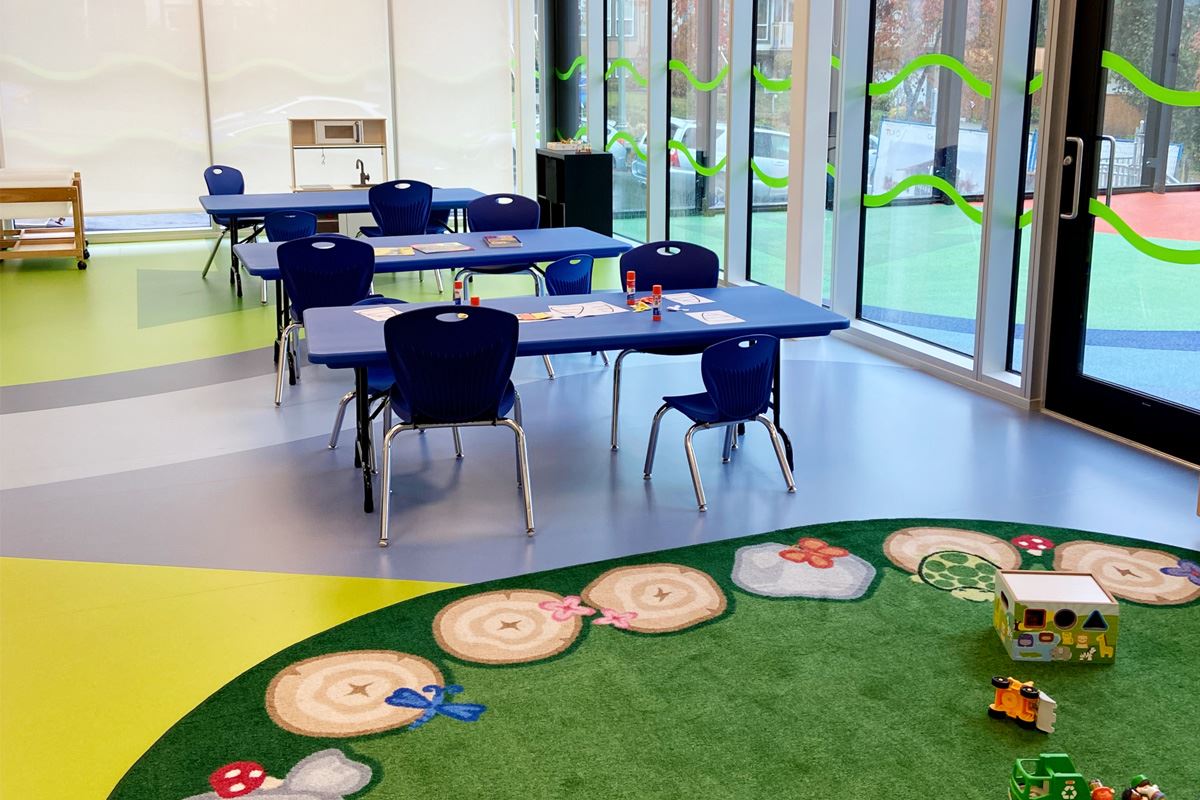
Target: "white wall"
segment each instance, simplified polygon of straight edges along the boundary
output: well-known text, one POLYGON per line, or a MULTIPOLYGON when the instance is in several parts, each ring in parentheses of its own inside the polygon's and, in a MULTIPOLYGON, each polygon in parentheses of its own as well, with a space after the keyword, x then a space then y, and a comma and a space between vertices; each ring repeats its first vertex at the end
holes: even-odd
POLYGON ((204 189, 202 172, 211 163, 227 163, 244 171, 248 191, 287 191, 291 184, 288 117, 381 117, 387 119, 389 176, 424 179, 440 186, 469 185, 488 192, 513 189, 510 1, 499 0, 0 0, 0 159, 9 167, 65 166, 82 170, 88 214, 194 210, 204 189))

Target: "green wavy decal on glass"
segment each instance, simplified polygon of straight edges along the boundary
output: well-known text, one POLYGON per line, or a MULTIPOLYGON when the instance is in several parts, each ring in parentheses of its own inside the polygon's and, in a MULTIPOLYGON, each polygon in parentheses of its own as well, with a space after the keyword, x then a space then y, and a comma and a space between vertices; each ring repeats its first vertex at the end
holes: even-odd
POLYGON ((839 56, 835 55, 831 55, 831 67, 836 70, 841 70, 841 60, 839 56))
POLYGON ((1148 240, 1136 232, 1111 208, 1095 198, 1090 198, 1088 206, 1088 210, 1093 216, 1106 222, 1115 229, 1117 233, 1136 249, 1149 257, 1165 262, 1183 265, 1200 265, 1200 248, 1192 249, 1181 249, 1167 247, 1148 240))
POLYGON ((749 162, 751 170, 758 179, 765 185, 771 188, 781 189, 787 187, 789 180, 787 176, 778 177, 772 176, 764 172, 755 162, 752 157, 749 162))
POLYGON ((752 73, 754 78, 765 90, 773 92, 780 92, 790 90, 792 81, 790 77, 780 78, 768 78, 761 72, 757 66, 753 66, 752 73))
POLYGON ((555 68, 555 75, 560 80, 569 80, 576 70, 585 67, 587 59, 585 55, 579 55, 573 61, 566 72, 562 72, 555 68))
POLYGON ((616 131, 606 144, 606 150, 611 150, 614 144, 618 141, 623 141, 628 145, 636 157, 643 161, 647 161, 647 155, 641 150, 637 141, 632 135, 625 131, 616 131))
POLYGON ((887 94, 895 89, 911 74, 917 70, 931 66, 944 67, 956 73, 971 89, 984 98, 990 98, 992 91, 990 84, 976 77, 962 62, 951 56, 939 53, 932 53, 919 56, 904 65, 897 74, 886 80, 869 84, 868 93, 872 96, 887 94))
POLYGON ((829 177, 836 177, 836 170, 835 166, 831 163, 826 162, 825 171, 829 177))
POLYGON ((937 176, 931 175, 910 175, 902 180, 886 192, 878 194, 863 194, 863 204, 868 207, 882 207, 888 205, 906 190, 915 186, 929 186, 937 189, 947 195, 964 215, 977 224, 982 224, 982 210, 968 203, 952 184, 937 176))
POLYGON ((1018 227, 1022 229, 1029 226, 1033 220, 1033 210, 1031 207, 1019 216, 1018 223, 1018 227))
POLYGON ((700 81, 685 62, 677 59, 669 59, 668 68, 682 73, 687 81, 698 91, 709 92, 717 88, 729 73, 729 64, 724 65, 710 81, 700 81))
POLYGON ((687 146, 677 140, 671 139, 667 141, 668 149, 683 153, 686 158, 697 173, 706 177, 713 177, 725 167, 727 159, 723 158, 716 164, 712 166, 704 166, 699 164, 694 158, 687 146))
POLYGON ((1044 73, 1038 73, 1029 81, 1028 88, 1028 94, 1032 95, 1043 87, 1044 81, 1044 73))
POLYGON ((619 67, 623 67, 629 71, 633 79, 639 86, 648 87, 648 80, 640 74, 633 62, 628 58, 623 57, 614 59, 610 62, 609 66, 605 73, 604 78, 607 80, 611 78, 619 67))
MULTIPOLYGON (((582 124, 571 139, 575 141, 580 141, 587 132, 587 126, 582 124)), ((565 141, 561 130, 556 127, 555 132, 558 141, 565 141)))
POLYGON ((1119 74, 1139 90, 1152 99, 1164 104, 1181 107, 1200 107, 1200 90, 1190 91, 1167 88, 1157 83, 1145 75, 1126 59, 1106 49, 1102 54, 1101 66, 1119 74))

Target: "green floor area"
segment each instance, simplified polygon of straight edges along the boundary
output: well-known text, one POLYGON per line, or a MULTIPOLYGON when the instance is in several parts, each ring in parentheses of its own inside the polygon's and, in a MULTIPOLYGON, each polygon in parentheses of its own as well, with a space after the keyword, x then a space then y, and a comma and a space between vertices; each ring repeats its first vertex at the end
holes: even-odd
MULTIPOLYGON (((244 297, 238 299, 228 281, 228 249, 223 247, 206 281, 200 277, 212 240, 93 244, 89 270, 79 271, 70 260, 0 261, 0 386, 74 378, 163 365, 235 353, 270 345, 275 332, 273 289, 267 307, 259 303, 260 284, 254 277, 244 276, 244 297)), ((381 275, 375 282, 376 292, 412 301, 433 301, 451 294, 438 295, 431 274, 422 283, 415 273, 381 275)), ((531 293, 532 281, 523 275, 477 278, 474 292, 484 298, 531 293)), ((598 261, 596 280, 615 287, 616 261, 598 261)))
POLYGON ((1004 796, 1014 760, 1049 752, 1069 753, 1084 774, 1118 786, 1145 772, 1170 796, 1191 797, 1200 787, 1200 762, 1194 756, 1194 666, 1200 658, 1200 610, 1199 554, 1071 530, 979 521, 880 520, 819 525, 586 565, 439 592, 382 609, 303 641, 242 674, 170 729, 126 775, 112 798, 185 798, 208 791, 210 773, 259 768, 294 788, 322 764, 336 792, 359 798, 672 798, 943 797, 986 800, 1004 796), (1013 662, 993 627, 996 568, 1092 572, 1120 600, 1119 615, 1084 608, 1063 636, 1047 633, 1046 662, 1013 662), (988 717, 993 674, 1033 681, 1058 702, 1056 730, 1049 735, 988 717), (1096 663, 1115 643, 1115 663, 1096 663), (222 767, 246 759, 261 767, 222 767), (1027 536, 1049 540, 1033 551, 1027 536))

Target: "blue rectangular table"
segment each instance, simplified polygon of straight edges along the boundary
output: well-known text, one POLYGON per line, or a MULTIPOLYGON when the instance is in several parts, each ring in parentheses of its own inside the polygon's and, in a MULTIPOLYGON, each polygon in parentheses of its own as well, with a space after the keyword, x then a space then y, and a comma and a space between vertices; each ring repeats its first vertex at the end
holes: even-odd
MULTIPOLYGON (((783 338, 819 337, 850 326, 846 318, 772 287, 758 286, 691 290, 695 294, 713 299, 713 303, 688 307, 689 311, 721 310, 741 318, 743 322, 709 326, 680 312, 664 311, 662 321, 654 321, 649 312, 631 312, 584 318, 523 322, 520 326, 518 356, 534 356, 597 351, 707 345, 748 334, 768 334, 783 338)), ((368 405, 367 368, 387 365, 382 322, 372 320, 347 307, 308 309, 304 319, 310 362, 355 370, 358 421, 357 450, 363 466, 364 510, 373 511, 373 493, 370 466, 371 430, 368 405)), ((623 293, 598 293, 593 295, 507 298, 488 301, 486 305, 515 313, 543 311, 550 305, 567 305, 602 299, 619 306, 625 302, 623 293)), ((772 388, 773 420, 783 438, 789 464, 793 463, 792 445, 780 421, 780 361, 777 355, 772 388)), ((410 309, 432 304, 413 304, 410 309)))
MULTIPOLYGON (((520 238, 523 246, 514 248, 488 248, 482 237, 495 233, 426 234, 409 236, 371 238, 368 242, 375 247, 393 247, 440 242, 457 242, 470 246, 473 250, 425 254, 416 252, 408 256, 376 256, 375 273, 500 266, 516 263, 542 263, 573 255, 586 254, 597 258, 616 257, 632 248, 628 243, 584 228, 567 227, 506 231, 520 238)), ((278 357, 278 340, 283 328, 288 322, 288 301, 281 282, 277 256, 279 242, 238 244, 233 249, 249 274, 275 282, 277 305, 276 359, 278 357)), ((289 358, 289 383, 294 383, 294 373, 289 358)))
MULTIPOLYGON (((306 211, 317 215, 326 214, 369 212, 368 188, 348 190, 222 195, 205 195, 198 199, 207 214, 229 218, 231 227, 236 232, 236 219, 258 217, 281 211, 306 211)), ((434 188, 431 210, 462 210, 473 200, 485 195, 481 192, 471 188, 434 188)), ((235 251, 231 256, 231 283, 236 283, 238 296, 242 296, 240 276, 238 269, 238 255, 235 251)))

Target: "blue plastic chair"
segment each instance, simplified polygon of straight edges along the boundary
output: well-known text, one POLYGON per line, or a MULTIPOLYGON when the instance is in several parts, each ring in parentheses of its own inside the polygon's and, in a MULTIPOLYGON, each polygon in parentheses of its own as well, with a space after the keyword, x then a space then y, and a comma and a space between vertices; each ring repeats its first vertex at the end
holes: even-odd
MULTIPOLYGON (((203 270, 202 277, 206 278, 216 254, 225 236, 229 234, 233 243, 242 243, 254 240, 261 231, 265 220, 261 218, 237 218, 237 232, 230 232, 231 217, 212 215, 213 222, 222 228, 203 270), (240 242, 237 237, 241 229, 252 228, 252 233, 240 242)), ((209 195, 223 195, 244 194, 244 175, 236 168, 224 165, 212 165, 205 170, 204 178, 209 195)))
MULTIPOLYGON (((594 259, 591 255, 581 254, 561 258, 548 265, 544 271, 544 282, 549 296, 591 294, 594 259)), ((550 357, 544 354, 543 359, 549 378, 553 380, 555 375, 550 357)), ((609 361, 606 353, 601 352, 604 365, 608 365, 609 361)))
POLYGON ((303 211, 282 211, 269 214, 264 218, 264 227, 268 240, 272 242, 283 242, 315 235, 317 227, 317 218, 314 214, 303 211))
MULTIPOLYGON (((472 201, 466 207, 467 225, 472 232, 519 231, 539 228, 540 220, 540 205, 535 201, 521 195, 506 193, 500 193, 483 196, 472 201)), ((464 280, 464 303, 469 301, 469 279, 476 274, 490 275, 528 273, 534 280, 535 295, 543 295, 543 275, 533 263, 465 268, 455 273, 454 280, 464 280)))
POLYGON ((368 243, 338 234, 324 234, 280 243, 277 254, 281 278, 290 301, 290 318, 280 335, 275 395, 275 406, 281 405, 285 358, 292 363, 298 381, 300 373, 295 354, 295 335, 303 325, 303 314, 308 308, 351 305, 368 297, 374 270, 374 250, 368 243))
MULTIPOLYGON (((719 277, 719 259, 713 251, 699 245, 682 241, 666 240, 642 245, 624 253, 620 261, 622 278, 627 271, 635 270, 635 289, 640 292, 649 292, 655 284, 661 285, 664 291, 675 291, 716 288, 719 277)), ((618 451, 620 385, 622 364, 626 356, 635 352, 670 356, 693 355, 702 352, 702 347, 687 347, 626 349, 619 354, 614 363, 613 394, 611 425, 611 450, 618 451)))
MULTIPOLYGON (((432 185, 419 181, 404 179, 375 185, 368 192, 368 200, 376 225, 360 227, 359 234, 371 238, 386 236, 404 236, 443 231, 431 230, 432 185)), ((444 291, 440 270, 433 270, 439 294, 444 291)), ((419 279, 424 280, 423 270, 419 279)))
POLYGON ((796 489, 778 431, 765 413, 770 407, 772 382, 779 345, 778 338, 767 335, 750 335, 721 342, 704 349, 701 361, 701 373, 706 392, 687 395, 665 397, 653 420, 644 469, 644 479, 651 478, 661 420, 668 410, 675 408, 694 422, 685 435, 684 445, 699 510, 705 512, 707 504, 692 443, 695 431, 718 427, 727 429, 723 461, 729 462, 734 431, 739 424, 757 421, 767 429, 790 493, 796 489))
POLYGON ((457 432, 457 427, 506 426, 515 433, 519 487, 523 488, 527 534, 533 535, 534 526, 525 434, 521 425, 520 399, 511 380, 518 339, 518 321, 514 315, 494 308, 463 306, 432 306, 412 310, 384 322, 384 343, 396 382, 388 398, 399 423, 389 428, 384 436, 381 499, 380 547, 388 544, 391 443, 401 431, 451 427, 457 432))

